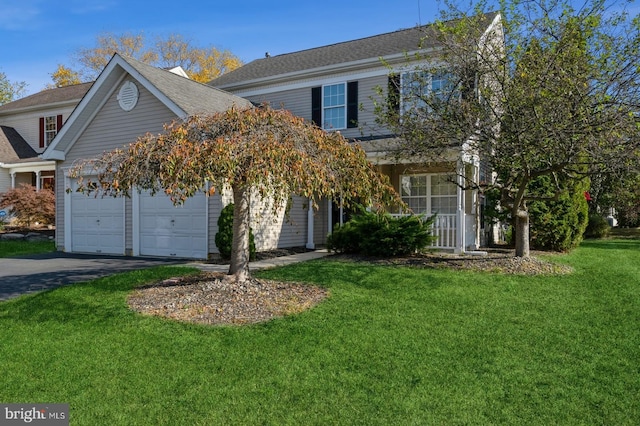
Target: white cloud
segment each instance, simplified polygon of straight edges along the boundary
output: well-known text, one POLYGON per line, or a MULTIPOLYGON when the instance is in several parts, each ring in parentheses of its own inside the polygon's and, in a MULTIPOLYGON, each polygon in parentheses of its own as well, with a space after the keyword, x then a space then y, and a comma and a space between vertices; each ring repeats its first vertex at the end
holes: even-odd
POLYGON ((23 5, 12 5, 4 6, 0 18, 0 29, 5 30, 15 31, 19 30, 32 29, 38 26, 37 20, 40 15, 40 10, 36 4, 31 4, 27 3, 23 5))
POLYGON ((117 2, 113 0, 74 0, 67 3, 68 7, 73 14, 77 14, 81 15, 88 14, 103 12, 112 8, 117 5, 117 2))

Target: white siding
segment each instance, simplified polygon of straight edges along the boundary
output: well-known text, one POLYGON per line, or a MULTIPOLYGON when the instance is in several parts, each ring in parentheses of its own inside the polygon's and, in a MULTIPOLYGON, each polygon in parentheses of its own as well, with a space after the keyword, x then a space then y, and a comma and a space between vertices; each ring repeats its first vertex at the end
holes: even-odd
POLYGON ((10 174, 8 170, 3 168, 0 168, 0 193, 6 192, 7 190, 11 189, 11 179, 10 174))
POLYGON ((288 218, 286 217, 284 206, 279 209, 277 214, 274 215, 272 209, 272 202, 269 200, 258 200, 252 201, 251 212, 251 225, 253 230, 257 252, 276 248, 295 247, 305 247, 307 240, 307 199, 294 195, 288 218))
MULTIPOLYGON (((123 111, 119 106, 116 98, 117 90, 113 93, 86 129, 79 137, 72 149, 67 153, 65 162, 58 163, 56 195, 57 206, 63 206, 63 200, 65 191, 64 174, 60 172, 60 168, 66 169, 72 165, 74 160, 80 159, 95 158, 105 151, 111 150, 136 140, 136 138, 148 132, 159 133, 163 131, 163 124, 168 123, 175 119, 175 115, 154 96, 138 83, 140 93, 138 102, 135 108, 129 112, 123 111)), ((133 245, 132 204, 131 200, 127 199, 125 205, 125 245, 127 254, 131 254, 133 245)), ((56 239, 60 248, 64 246, 64 209, 57 208, 56 239)))
MULTIPOLYGON (((345 129, 340 132, 347 138, 358 138, 387 133, 384 129, 375 127, 374 100, 377 96, 375 91, 376 87, 387 88, 388 80, 388 76, 380 76, 358 79, 356 75, 345 76, 345 81, 358 81, 358 104, 363 106, 358 112, 359 128, 345 129)), ((284 90, 246 97, 253 102, 260 103, 267 102, 274 108, 283 108, 306 120, 311 120, 311 88, 321 85, 316 82, 311 82, 308 87, 298 88, 287 90, 284 88, 278 88, 284 90)))
POLYGON ((63 123, 65 122, 73 110, 75 106, 62 107, 58 107, 26 112, 5 115, 0 118, 0 124, 5 126, 12 127, 24 138, 37 153, 41 153, 45 150, 39 147, 39 117, 63 115, 63 123))

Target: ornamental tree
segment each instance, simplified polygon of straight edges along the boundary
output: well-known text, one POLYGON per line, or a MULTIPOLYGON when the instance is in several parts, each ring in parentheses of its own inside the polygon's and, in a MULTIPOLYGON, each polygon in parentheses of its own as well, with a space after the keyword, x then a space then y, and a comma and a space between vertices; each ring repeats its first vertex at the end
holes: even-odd
POLYGON ((380 174, 368 161, 365 153, 357 144, 351 144, 338 132, 329 133, 285 110, 275 110, 265 105, 259 108, 239 109, 234 107, 225 112, 204 116, 192 116, 168 125, 163 133, 156 135, 147 134, 124 148, 105 153, 99 159, 77 163, 70 174, 79 178, 79 190, 86 192, 97 191, 106 195, 129 195, 133 189, 148 190, 153 194, 162 191, 177 205, 207 187, 209 195, 230 188, 234 204, 233 239, 229 274, 237 283, 250 279, 249 268, 250 198, 254 196, 272 199, 274 212, 286 205, 292 194, 308 198, 312 207, 321 196, 339 198, 348 206, 352 199, 369 200, 373 206, 381 207, 401 202, 385 175, 380 174), (97 180, 83 180, 80 173, 89 166, 97 171, 97 180))
POLYGON ((450 159, 452 149, 478 155, 491 178, 484 182, 466 182, 467 187, 484 191, 492 189, 500 191, 500 206, 508 211, 516 223, 516 256, 529 256, 529 202, 541 199, 531 184, 546 175, 556 187, 556 193, 547 196, 555 199, 569 186, 563 182, 586 179, 590 172, 610 173, 636 166, 639 160, 640 133, 638 124, 640 43, 640 17, 629 17, 621 3, 603 0, 585 0, 577 11, 568 0, 500 0, 500 19, 492 25, 485 12, 497 2, 480 1, 472 11, 460 11, 449 1, 444 1, 448 8, 429 36, 435 38, 440 49, 429 57, 412 57, 412 73, 389 81, 397 85, 388 98, 379 100, 376 113, 379 122, 399 136, 398 156, 434 161, 450 159), (437 75, 447 83, 434 87, 429 79, 437 75))

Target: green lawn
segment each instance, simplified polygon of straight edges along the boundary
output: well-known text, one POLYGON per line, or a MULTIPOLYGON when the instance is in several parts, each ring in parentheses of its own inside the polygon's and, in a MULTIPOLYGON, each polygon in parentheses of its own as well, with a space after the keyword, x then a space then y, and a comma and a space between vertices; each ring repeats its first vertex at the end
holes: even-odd
POLYGON ((46 253, 51 252, 55 250, 55 244, 53 241, 35 242, 31 242, 19 240, 0 240, 0 258, 31 254, 46 253))
POLYGON ((369 425, 448 424, 565 425, 579 424, 636 425, 640 418, 640 240, 586 241, 580 249, 558 259, 575 267, 575 274, 549 277, 529 277, 368 265, 325 259, 262 272, 268 278, 313 282, 330 288, 331 297, 313 310, 260 325, 241 327, 211 327, 186 324, 137 315, 126 308, 125 297, 133 286, 191 270, 171 267, 128 273, 0 303, 0 402, 58 402, 70 404, 72 425, 356 424, 369 425))

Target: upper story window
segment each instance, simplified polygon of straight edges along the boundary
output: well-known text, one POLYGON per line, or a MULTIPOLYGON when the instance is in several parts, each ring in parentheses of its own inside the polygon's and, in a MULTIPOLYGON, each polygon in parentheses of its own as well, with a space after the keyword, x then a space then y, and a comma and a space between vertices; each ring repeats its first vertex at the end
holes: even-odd
POLYGON ((356 128, 358 125, 358 81, 351 82, 330 84, 312 88, 312 121, 321 127, 326 130, 340 130, 350 128, 356 128))
POLYGON ((51 115, 53 116, 40 117, 39 140, 39 148, 46 148, 53 140, 62 127, 62 115, 51 115))
POLYGON ((48 146, 56 135, 58 130, 57 127, 57 123, 56 116, 49 116, 45 118, 45 145, 48 146))
POLYGON ((400 84, 402 113, 418 110, 428 111, 437 102, 446 102, 451 95, 456 95, 450 75, 445 72, 435 73, 431 73, 424 71, 409 71, 401 74, 401 82, 400 84))
POLYGON ((336 84, 323 86, 323 115, 322 128, 329 130, 337 130, 346 128, 346 83, 336 84))

